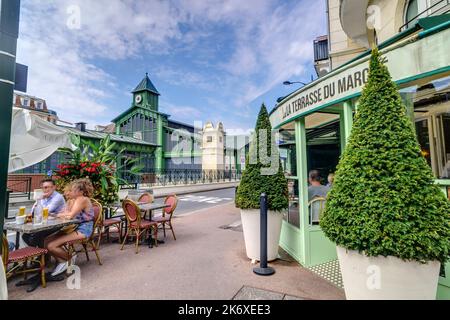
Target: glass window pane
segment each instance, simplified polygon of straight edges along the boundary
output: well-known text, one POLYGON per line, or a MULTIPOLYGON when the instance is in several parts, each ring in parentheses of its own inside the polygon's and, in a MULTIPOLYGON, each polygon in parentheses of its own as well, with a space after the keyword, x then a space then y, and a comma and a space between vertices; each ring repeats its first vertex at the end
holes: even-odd
POLYGON ((446 77, 435 80, 401 90, 403 100, 409 109, 413 108, 414 114, 414 126, 416 131, 416 135, 423 155, 432 169, 436 178, 446 179, 450 179, 450 77, 446 77))
POLYGON ((298 228, 300 227, 299 201, 299 196, 298 198, 299 190, 298 186, 299 188, 298 180, 294 179, 289 179, 288 182, 289 205, 288 209, 285 213, 284 216, 284 220, 298 228))

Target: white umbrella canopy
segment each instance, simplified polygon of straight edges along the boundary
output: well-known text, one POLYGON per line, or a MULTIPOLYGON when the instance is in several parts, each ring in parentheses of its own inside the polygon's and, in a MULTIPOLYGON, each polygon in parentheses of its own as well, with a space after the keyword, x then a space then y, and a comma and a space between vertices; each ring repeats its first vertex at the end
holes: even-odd
POLYGON ((27 110, 19 108, 13 108, 13 113, 11 131, 10 154, 8 172, 10 173, 30 166, 46 159, 54 153, 58 148, 72 148, 69 133, 65 130, 31 113, 27 110))

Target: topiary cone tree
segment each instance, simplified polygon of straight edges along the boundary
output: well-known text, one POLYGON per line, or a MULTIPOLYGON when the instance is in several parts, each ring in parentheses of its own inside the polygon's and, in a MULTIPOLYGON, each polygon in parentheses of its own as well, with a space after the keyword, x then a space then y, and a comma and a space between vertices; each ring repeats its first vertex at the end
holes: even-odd
POLYGON ((450 252, 450 204, 441 190, 434 182, 433 174, 421 152, 412 123, 408 117, 395 83, 391 79, 389 72, 377 49, 374 49, 371 56, 368 82, 363 91, 355 118, 350 138, 338 165, 333 186, 329 193, 324 213, 320 225, 326 236, 339 246, 351 250, 355 250, 368 256, 394 256, 401 259, 421 262, 434 261, 446 262, 450 252))
POLYGON ((246 164, 236 196, 236 206, 241 209, 260 209, 260 197, 262 193, 266 193, 268 201, 268 210, 277 211, 281 211, 288 207, 288 184, 283 172, 279 155, 278 149, 272 138, 272 128, 267 110, 264 104, 262 104, 257 121, 254 136, 250 146, 250 153, 255 155, 252 162, 248 154, 246 158, 246 164), (275 172, 271 174, 264 174, 263 170, 269 168, 272 164, 266 164, 264 160, 260 157, 260 149, 264 148, 268 157, 276 160, 278 165, 275 172), (265 136, 262 132, 266 132, 265 136))

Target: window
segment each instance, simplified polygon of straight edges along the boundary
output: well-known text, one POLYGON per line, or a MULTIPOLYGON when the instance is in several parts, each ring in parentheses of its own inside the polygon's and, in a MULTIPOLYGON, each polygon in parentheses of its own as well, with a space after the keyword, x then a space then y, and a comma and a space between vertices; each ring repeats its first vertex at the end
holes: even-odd
POLYGON ((23 106, 28 107, 29 105, 29 99, 24 98, 23 101, 23 106))
POLYGON ((222 141, 222 137, 219 137, 220 144, 221 142, 222 144, 223 139, 222 141))
POLYGON ((407 4, 405 11, 405 28, 409 28, 415 25, 418 19, 424 18, 429 16, 443 14, 450 10, 450 0, 410 0, 407 4))
POLYGON ((213 141, 212 136, 207 136, 207 141, 208 143, 213 141))
POLYGON ((36 109, 42 110, 43 106, 43 103, 41 102, 37 102, 36 107, 38 108, 36 109))

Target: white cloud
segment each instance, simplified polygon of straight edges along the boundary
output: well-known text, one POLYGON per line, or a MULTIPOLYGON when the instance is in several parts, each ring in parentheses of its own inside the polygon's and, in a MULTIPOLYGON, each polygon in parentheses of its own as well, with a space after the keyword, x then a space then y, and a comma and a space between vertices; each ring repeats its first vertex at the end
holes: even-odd
POLYGON ((305 80, 310 76, 304 74, 305 66, 312 62, 312 39, 326 29, 324 1, 306 0, 302 1, 248 0, 209 1, 197 0, 150 1, 116 0, 31 0, 22 2, 21 29, 18 48, 18 62, 29 65, 29 93, 47 99, 49 107, 55 109, 62 119, 71 121, 106 122, 113 117, 104 101, 122 95, 124 90, 116 85, 119 80, 93 63, 101 58, 107 64, 134 58, 155 59, 162 56, 169 57, 181 52, 192 58, 192 64, 187 66, 163 65, 153 71, 167 83, 179 86, 192 87, 205 91, 205 102, 212 98, 221 103, 218 112, 214 113, 208 105, 196 107, 187 106, 163 105, 176 119, 177 115, 203 117, 211 111, 212 116, 241 117, 236 123, 242 123, 253 114, 248 104, 286 79, 305 80), (72 4, 80 7, 80 29, 70 29, 67 25, 70 16, 66 11, 72 4), (214 34, 217 30, 231 34, 214 34))

